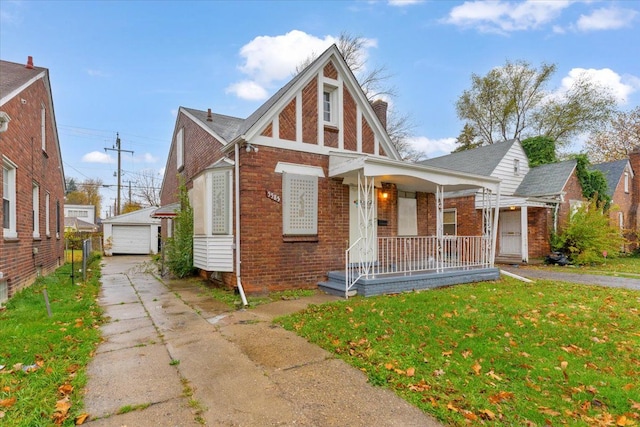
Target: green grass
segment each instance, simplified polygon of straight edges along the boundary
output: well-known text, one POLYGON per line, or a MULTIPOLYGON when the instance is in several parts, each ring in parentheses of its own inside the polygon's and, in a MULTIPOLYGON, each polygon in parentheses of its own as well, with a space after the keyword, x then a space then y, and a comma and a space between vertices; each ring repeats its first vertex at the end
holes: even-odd
MULTIPOLYGON (((100 338, 99 325, 101 319, 101 310, 96 301, 99 285, 99 259, 94 259, 87 282, 72 285, 70 279, 70 264, 65 265, 49 276, 40 278, 31 286, 23 290, 7 302, 6 309, 0 312, 0 365, 5 365, 0 372, 0 424, 5 427, 23 426, 28 427, 53 425, 57 402, 68 399, 69 411, 59 410, 57 416, 63 425, 74 426, 74 418, 82 413, 82 389, 86 383, 86 367, 100 338), (43 289, 47 290, 53 317, 48 318, 43 289), (26 371, 20 366, 36 365, 38 369, 26 371)), ((65 407, 65 401, 58 408, 65 407)))
POLYGON ((486 424, 496 426, 593 425, 640 425, 640 292, 626 290, 539 281, 534 285, 505 279, 500 281, 450 287, 425 292, 366 298, 356 298, 319 306, 311 306, 301 313, 277 319, 285 328, 295 331, 366 373, 372 384, 389 388, 405 399, 448 425, 486 424))

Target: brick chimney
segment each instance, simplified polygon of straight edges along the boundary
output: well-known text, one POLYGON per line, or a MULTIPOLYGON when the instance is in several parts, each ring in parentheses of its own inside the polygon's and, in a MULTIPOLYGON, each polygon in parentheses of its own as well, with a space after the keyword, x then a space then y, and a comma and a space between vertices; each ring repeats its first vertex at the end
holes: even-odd
POLYGON ((208 108, 207 117, 207 119, 206 120, 210 122, 213 121, 212 117, 212 113, 211 108, 208 108))
POLYGON ((387 115, 388 103, 380 99, 379 99, 372 102, 372 107, 374 111, 380 122, 385 130, 387 129, 387 115))
POLYGON ((33 60, 32 56, 28 56, 27 65, 26 63, 25 68, 30 69, 34 69, 33 60))

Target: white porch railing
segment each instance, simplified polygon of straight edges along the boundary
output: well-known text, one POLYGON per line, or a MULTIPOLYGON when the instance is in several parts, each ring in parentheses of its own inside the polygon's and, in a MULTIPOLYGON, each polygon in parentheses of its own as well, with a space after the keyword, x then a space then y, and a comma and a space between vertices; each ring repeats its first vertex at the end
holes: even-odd
POLYGON ((410 275, 414 273, 441 272, 448 270, 459 270, 475 268, 488 268, 493 266, 491 255, 491 241, 489 236, 445 236, 439 239, 436 235, 422 237, 381 237, 377 239, 377 261, 353 261, 359 259, 357 254, 350 254, 359 246, 355 244, 346 250, 346 294, 360 277, 373 278, 384 275, 410 275))

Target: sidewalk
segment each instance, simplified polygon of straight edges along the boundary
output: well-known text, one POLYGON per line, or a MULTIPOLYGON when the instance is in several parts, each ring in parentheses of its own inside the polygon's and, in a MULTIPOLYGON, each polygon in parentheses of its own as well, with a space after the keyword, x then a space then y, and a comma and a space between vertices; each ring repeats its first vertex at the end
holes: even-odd
POLYGON ((198 287, 190 281, 174 281, 166 285, 144 270, 146 257, 109 257, 104 259, 100 302, 109 320, 102 328, 104 340, 88 368, 85 408, 91 419, 84 424, 92 427, 113 426, 141 427, 148 426, 325 426, 442 426, 391 392, 368 384, 365 375, 300 337, 270 323, 274 317, 300 310, 310 303, 319 304, 337 299, 325 294, 298 300, 276 302, 248 310, 230 311, 227 306, 201 294, 198 287))

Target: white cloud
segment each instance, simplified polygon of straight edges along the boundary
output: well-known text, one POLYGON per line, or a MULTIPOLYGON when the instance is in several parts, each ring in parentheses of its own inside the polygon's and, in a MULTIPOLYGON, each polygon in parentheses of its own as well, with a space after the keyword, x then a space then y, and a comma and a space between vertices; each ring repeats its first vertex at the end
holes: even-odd
MULTIPOLYGON (((320 55, 332 44, 337 42, 339 38, 328 35, 322 38, 317 37, 298 30, 293 30, 283 35, 273 36, 260 36, 255 38, 240 49, 240 55, 243 59, 243 63, 238 69, 248 77, 243 80, 232 84, 227 87, 226 92, 235 94, 240 98, 252 100, 262 100, 267 98, 269 90, 285 79, 290 79, 295 73, 296 67, 310 58, 320 55)), ((365 41, 363 55, 366 60, 366 48, 376 47, 376 41, 372 39, 365 41)))
POLYGON ((158 161, 158 158, 154 156, 150 153, 144 153, 144 154, 142 157, 142 161, 146 163, 154 163, 158 161))
POLYGON ((421 136, 421 137, 410 138, 409 142, 415 149, 426 153, 429 158, 437 157, 449 154, 456 148, 456 138, 449 138, 433 139, 421 136))
POLYGON ((82 162, 91 163, 112 164, 116 162, 114 160, 109 154, 98 151, 94 151, 84 155, 81 160, 82 162))
POLYGON ((237 83, 235 83, 226 88, 225 93, 232 93, 236 94, 239 98, 249 100, 262 100, 267 98, 268 94, 267 90, 262 86, 254 81, 245 80, 237 83))
POLYGON ((601 8, 594 11, 589 15, 581 15, 576 24, 577 28, 582 31, 591 31, 617 29, 629 26, 636 16, 637 12, 633 10, 613 7, 601 8))
POLYGON ((616 98, 619 104, 626 104, 628 100, 628 96, 634 92, 640 89, 640 78, 633 76, 621 76, 609 68, 597 69, 574 68, 562 80, 560 92, 564 92, 570 88, 577 80, 584 77, 609 89, 616 98))
POLYGON ((528 0, 524 2, 496 1, 468 1, 452 9, 444 22, 463 27, 473 27, 483 32, 491 32, 504 33, 522 30, 535 29, 559 17, 561 11, 569 6, 571 2, 567 0, 544 1, 540 0, 528 0))

